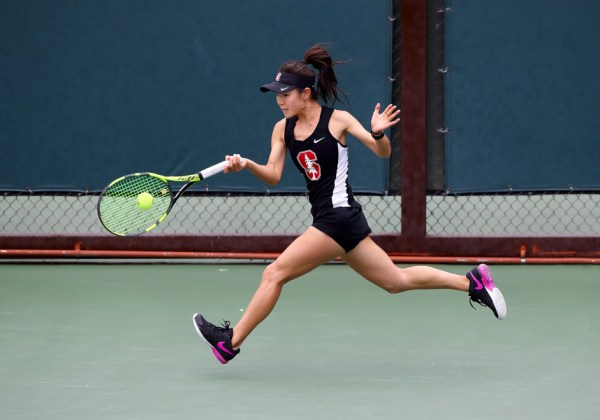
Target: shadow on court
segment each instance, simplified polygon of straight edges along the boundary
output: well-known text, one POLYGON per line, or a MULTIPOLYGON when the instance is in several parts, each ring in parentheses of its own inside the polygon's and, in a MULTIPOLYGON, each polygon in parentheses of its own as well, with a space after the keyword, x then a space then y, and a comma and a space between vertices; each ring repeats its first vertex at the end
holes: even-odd
MULTIPOLYGON (((600 307, 595 300, 600 293, 600 266, 494 266, 495 277, 508 302, 508 319, 498 322, 487 308, 470 309, 467 295, 451 291, 417 291, 391 296, 365 281, 344 265, 327 265, 287 285, 275 311, 248 339, 238 357, 226 366, 220 365, 191 325, 194 312, 200 311, 213 323, 225 318, 235 324, 253 293, 264 266, 255 265, 0 265, 0 405, 3 419, 41 418, 80 419, 110 418, 171 419, 531 419, 554 418, 586 419, 597 416, 600 367, 594 354, 600 346, 600 307)), ((466 273, 468 266, 443 266, 447 271, 466 273)))

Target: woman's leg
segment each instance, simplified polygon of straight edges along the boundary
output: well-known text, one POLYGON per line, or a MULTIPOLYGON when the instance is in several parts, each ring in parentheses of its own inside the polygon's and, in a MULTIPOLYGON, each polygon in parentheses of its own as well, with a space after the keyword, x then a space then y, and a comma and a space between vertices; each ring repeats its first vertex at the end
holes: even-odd
POLYGON ((388 256, 370 237, 366 237, 351 251, 342 257, 348 265, 365 278, 378 286, 391 293, 397 293, 410 290, 421 289, 438 289, 442 288, 459 290, 465 292, 469 290, 469 281, 466 276, 453 274, 427 266, 416 266, 404 269, 397 267, 388 256))
POLYGON ((243 342, 256 326, 268 316, 275 306, 284 284, 343 254, 344 249, 328 236, 314 227, 311 227, 299 237, 272 263, 264 270, 260 284, 242 317, 233 330, 232 346, 235 350, 240 347, 243 342))

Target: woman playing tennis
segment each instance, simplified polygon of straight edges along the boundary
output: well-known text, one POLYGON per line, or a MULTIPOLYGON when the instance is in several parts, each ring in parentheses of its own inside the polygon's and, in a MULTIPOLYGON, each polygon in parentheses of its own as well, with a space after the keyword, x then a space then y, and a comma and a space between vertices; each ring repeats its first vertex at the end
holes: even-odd
POLYGON ((506 316, 506 305, 502 293, 495 285, 489 268, 483 263, 463 276, 424 266, 418 266, 402 269, 396 266, 389 257, 370 237, 371 230, 360 205, 354 198, 348 179, 349 166, 347 136, 352 135, 379 158, 389 158, 391 151, 390 141, 383 131, 399 122, 400 110, 390 104, 382 110, 379 103, 375 106, 368 131, 350 113, 320 104, 335 103, 338 99, 337 79, 334 70, 334 63, 326 49, 316 44, 306 52, 302 61, 290 60, 282 64, 274 81, 259 88, 264 92, 273 92, 284 117, 274 125, 268 162, 263 165, 237 155, 227 156, 229 166, 225 172, 247 170, 260 180, 273 186, 281 180, 287 150, 292 161, 306 181, 313 220, 312 225, 302 234, 273 262, 265 268, 260 284, 239 322, 231 329, 229 322, 217 327, 205 320, 201 314, 195 314, 193 319, 196 330, 211 347, 214 355, 223 365, 237 355, 244 340, 272 311, 286 283, 338 257, 364 278, 391 294, 417 289, 452 289, 469 293, 469 299, 489 308, 499 320, 506 316))

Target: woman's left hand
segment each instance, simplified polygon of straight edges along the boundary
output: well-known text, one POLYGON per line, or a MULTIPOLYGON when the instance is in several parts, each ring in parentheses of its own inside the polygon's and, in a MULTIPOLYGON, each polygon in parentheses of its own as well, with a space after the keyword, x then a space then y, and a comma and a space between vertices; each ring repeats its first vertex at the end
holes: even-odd
POLYGON ((396 124, 400 121, 399 115, 401 111, 394 105, 388 105, 383 112, 379 112, 381 107, 380 103, 377 103, 374 110, 371 122, 371 131, 375 133, 379 133, 396 124))

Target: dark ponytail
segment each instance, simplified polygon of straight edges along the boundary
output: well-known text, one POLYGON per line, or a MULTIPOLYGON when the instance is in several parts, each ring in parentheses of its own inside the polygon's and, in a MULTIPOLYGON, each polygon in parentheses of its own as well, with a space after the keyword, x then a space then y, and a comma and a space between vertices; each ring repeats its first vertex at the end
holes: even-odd
POLYGON ((303 76, 315 78, 316 74, 314 70, 307 65, 309 65, 318 71, 318 79, 316 82, 316 92, 313 88, 312 98, 316 100, 319 96, 324 103, 334 103, 340 100, 338 94, 340 92, 345 95, 337 86, 337 78, 334 71, 334 65, 344 63, 341 61, 334 61, 330 56, 328 51, 323 47, 319 45, 314 45, 305 52, 303 61, 290 60, 286 62, 280 67, 280 71, 303 76))

